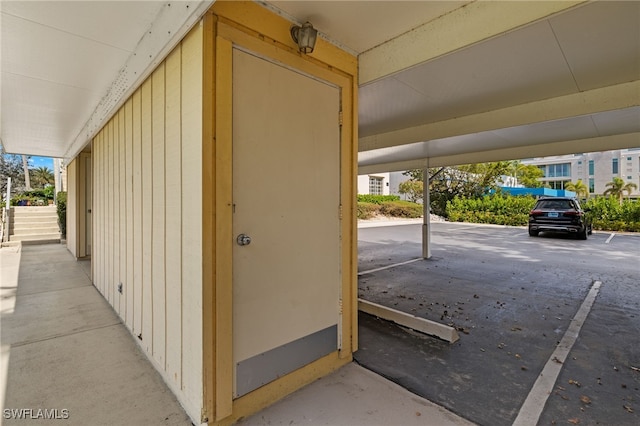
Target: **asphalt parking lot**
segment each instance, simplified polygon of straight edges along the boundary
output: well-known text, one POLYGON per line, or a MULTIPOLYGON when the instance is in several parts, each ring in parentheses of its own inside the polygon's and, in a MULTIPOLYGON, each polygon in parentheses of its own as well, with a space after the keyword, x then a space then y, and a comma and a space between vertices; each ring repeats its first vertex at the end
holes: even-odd
POLYGON ((414 392, 480 425, 510 425, 525 418, 524 424, 640 425, 640 235, 596 232, 585 242, 566 235, 543 234, 539 237, 529 237, 525 228, 447 223, 432 223, 432 258, 383 269, 421 257, 420 224, 359 229, 359 297, 428 319, 450 325, 459 330, 460 340, 452 344, 414 332, 360 312, 360 347, 355 356, 357 362, 414 392), (540 377, 548 381, 552 378, 548 372, 555 369, 557 376, 548 389, 535 383, 540 377), (557 354, 569 342, 565 357, 557 354))

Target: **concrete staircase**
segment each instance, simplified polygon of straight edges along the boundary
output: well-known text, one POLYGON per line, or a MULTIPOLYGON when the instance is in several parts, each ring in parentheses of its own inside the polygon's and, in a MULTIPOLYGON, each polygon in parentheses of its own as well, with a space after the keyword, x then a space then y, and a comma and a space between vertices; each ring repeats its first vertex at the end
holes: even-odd
POLYGON ((59 230, 57 213, 55 204, 48 206, 17 206, 11 208, 9 227, 9 242, 21 241, 25 244, 59 243, 61 238, 60 230, 59 230))

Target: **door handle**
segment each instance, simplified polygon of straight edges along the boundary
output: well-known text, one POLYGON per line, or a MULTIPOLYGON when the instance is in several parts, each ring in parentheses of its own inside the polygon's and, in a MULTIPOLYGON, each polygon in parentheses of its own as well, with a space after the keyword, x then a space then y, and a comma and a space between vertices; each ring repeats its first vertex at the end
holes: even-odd
POLYGON ((239 234, 236 239, 237 244, 241 246, 245 246, 250 244, 251 242, 251 237, 245 234, 239 234))

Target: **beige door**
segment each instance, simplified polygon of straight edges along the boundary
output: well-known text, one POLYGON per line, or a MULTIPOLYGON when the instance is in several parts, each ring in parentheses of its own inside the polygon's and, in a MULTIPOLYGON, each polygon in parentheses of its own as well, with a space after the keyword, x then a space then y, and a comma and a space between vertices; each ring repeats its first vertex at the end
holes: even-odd
POLYGON ((234 48, 233 59, 233 253, 233 333, 234 397, 238 397, 338 349, 339 335, 341 270, 339 201, 340 197, 340 135, 339 122, 340 88, 234 48))

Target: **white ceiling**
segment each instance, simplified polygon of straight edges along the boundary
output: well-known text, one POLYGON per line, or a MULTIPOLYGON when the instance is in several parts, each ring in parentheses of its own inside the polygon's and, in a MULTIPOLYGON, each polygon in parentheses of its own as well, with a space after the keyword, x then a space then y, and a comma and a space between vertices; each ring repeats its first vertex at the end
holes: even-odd
MULTIPOLYGON (((424 166, 426 156, 435 165, 482 158, 484 162, 498 159, 640 146, 640 1, 554 2, 382 1, 274 1, 261 3, 295 22, 311 21, 326 39, 360 56, 359 124, 361 173, 424 166)), ((137 1, 69 1, 1 1, 1 139, 8 152, 73 158, 109 116, 209 6, 212 1, 137 1)))
POLYGON ((211 2, 178 1, 172 2, 152 1, 11 1, 1 0, 0 4, 1 18, 1 78, 0 82, 1 106, 0 139, 8 152, 56 157, 74 157, 119 105, 208 8, 211 2))

